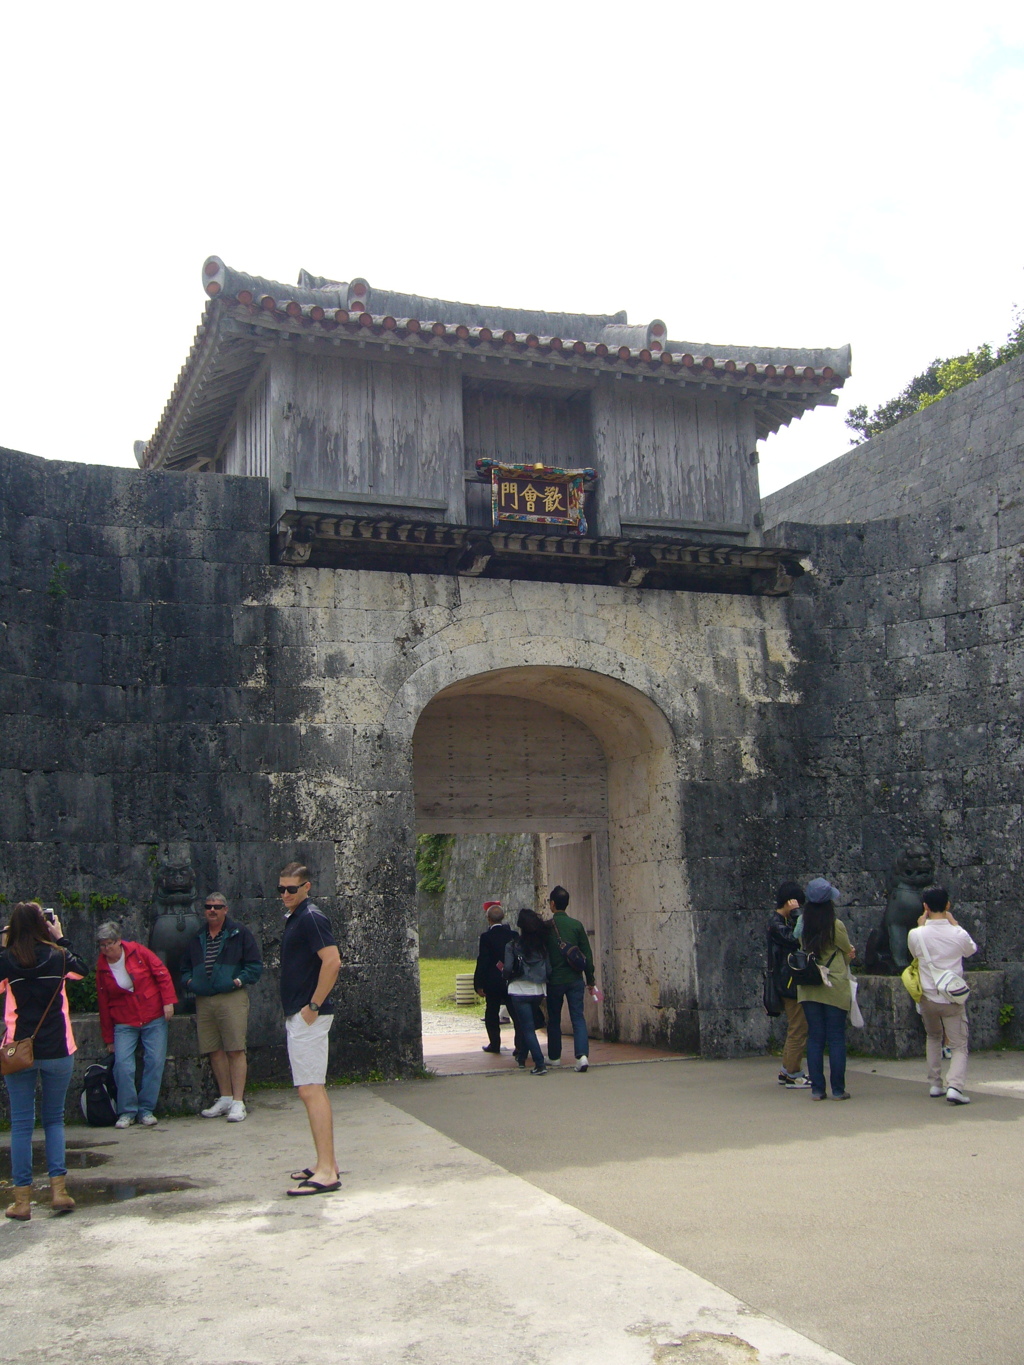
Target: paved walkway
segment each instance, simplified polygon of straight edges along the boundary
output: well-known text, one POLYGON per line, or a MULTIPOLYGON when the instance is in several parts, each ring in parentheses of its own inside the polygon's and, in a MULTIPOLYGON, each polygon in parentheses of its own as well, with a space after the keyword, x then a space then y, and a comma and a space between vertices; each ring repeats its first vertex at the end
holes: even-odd
POLYGON ((92 1135, 113 1158, 101 1176, 173 1175, 191 1177, 201 1188, 50 1218, 40 1211, 31 1223, 0 1227, 0 1253, 6 1272, 4 1359, 17 1365, 64 1361, 82 1365, 267 1365, 311 1361, 324 1365, 767 1365, 844 1365, 842 1360, 641 1243, 461 1146, 388 1101, 397 1094, 475 1086, 470 1107, 504 1098, 515 1117, 517 1094, 544 1083, 517 1075, 504 1080, 434 1081, 385 1088, 388 1099, 363 1087, 332 1091, 346 1188, 338 1195, 285 1199, 287 1169, 308 1159, 303 1111, 291 1092, 259 1092, 245 1125, 198 1119, 171 1120, 152 1130, 96 1130, 92 1135))
MULTIPOLYGON (((423 1034, 424 1065, 439 1077, 481 1074, 500 1074, 518 1069, 511 1051, 511 1027, 503 1028, 503 1050, 500 1056, 481 1051, 486 1035, 481 1024, 480 1032, 423 1034)), ((593 1067, 643 1062, 684 1061, 683 1055, 656 1048, 612 1043, 591 1039, 588 1060, 593 1067)), ((571 1038, 563 1040, 562 1065, 571 1071, 575 1064, 571 1038)), ((541 1042, 545 1046, 546 1037, 542 1031, 541 1042)))
POLYGON ((15 1365, 68 1360, 77 1365, 272 1365, 311 1358, 324 1365, 832 1365, 1014 1364, 1024 1359, 1020 1214, 1024 1191, 1024 1055, 972 1058, 974 1103, 966 1110, 928 1099, 923 1081, 886 1074, 890 1065, 857 1061, 850 1075, 851 1102, 819 1104, 776 1086, 774 1059, 603 1067, 582 1076, 566 1069, 537 1080, 522 1072, 333 1090, 345 1187, 338 1195, 291 1201, 283 1196, 288 1169, 309 1160, 304 1115, 292 1091, 257 1091, 246 1124, 182 1118, 148 1130, 76 1130, 113 1160, 81 1177, 183 1176, 197 1188, 51 1218, 0 1226, 6 1284, 4 1354, 15 1365))

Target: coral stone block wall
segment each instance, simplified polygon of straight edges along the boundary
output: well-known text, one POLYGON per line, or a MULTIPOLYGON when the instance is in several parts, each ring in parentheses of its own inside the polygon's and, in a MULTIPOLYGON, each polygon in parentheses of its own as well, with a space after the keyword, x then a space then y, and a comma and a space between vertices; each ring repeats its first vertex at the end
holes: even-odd
POLYGON ((261 940, 269 969, 253 994, 251 1036, 256 1074, 280 1074, 282 1027, 275 991, 281 918, 276 889, 278 868, 297 857, 313 869, 315 898, 334 920, 344 958, 331 1060, 334 1073, 409 1068, 420 1060, 416 951, 413 737, 419 714, 438 692, 488 674, 530 677, 544 703, 562 706, 595 732, 608 756, 610 904, 604 971, 610 1027, 621 1036, 722 1052, 760 1046, 767 1035, 756 1001, 764 886, 775 877, 779 837, 770 820, 796 693, 786 603, 772 599, 270 565, 265 481, 238 477, 142 472, 55 462, 4 451, 0 518, 0 711, 4 727, 0 872, 4 895, 75 901, 66 917, 76 944, 89 949, 100 897, 119 896, 127 935, 147 940, 155 867, 167 858, 191 863, 201 894, 219 888, 261 940))
POLYGON ((852 902, 846 914, 861 945, 884 905, 887 874, 903 841, 923 837, 936 857, 937 877, 950 886, 961 918, 982 948, 977 963, 1005 970, 1007 1001, 1020 1001, 1024 937, 1022 813, 1024 804, 1024 363, 1016 360, 764 500, 771 539, 806 548, 813 571, 798 583, 788 605, 803 700, 794 750, 806 779, 779 799, 793 832, 793 862, 828 874, 852 902))

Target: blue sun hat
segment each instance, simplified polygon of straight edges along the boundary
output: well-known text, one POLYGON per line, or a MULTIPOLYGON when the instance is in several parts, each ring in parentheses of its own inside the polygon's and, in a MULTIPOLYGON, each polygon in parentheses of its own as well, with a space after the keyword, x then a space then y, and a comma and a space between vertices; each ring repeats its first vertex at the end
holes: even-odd
POLYGON ((825 878, 814 878, 807 886, 805 892, 806 901, 812 904, 821 904, 839 899, 839 893, 825 878))

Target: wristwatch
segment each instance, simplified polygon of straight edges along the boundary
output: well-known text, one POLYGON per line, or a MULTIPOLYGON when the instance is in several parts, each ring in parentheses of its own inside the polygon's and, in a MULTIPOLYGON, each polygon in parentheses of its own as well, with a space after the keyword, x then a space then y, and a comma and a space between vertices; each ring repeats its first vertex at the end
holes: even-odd
POLYGON ((320 1009, 320 1005, 310 1001, 308 1005, 308 1008, 315 1013, 318 1013, 320 1009))

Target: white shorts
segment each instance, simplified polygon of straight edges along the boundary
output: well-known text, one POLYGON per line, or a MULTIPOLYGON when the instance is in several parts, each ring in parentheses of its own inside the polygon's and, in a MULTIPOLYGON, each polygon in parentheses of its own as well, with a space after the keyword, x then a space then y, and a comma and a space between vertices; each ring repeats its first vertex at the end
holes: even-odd
POLYGON ((299 1012, 286 1018, 287 1048, 294 1086, 325 1084, 328 1064, 328 1037, 333 1021, 333 1014, 318 1016, 312 1025, 307 1025, 299 1012))

